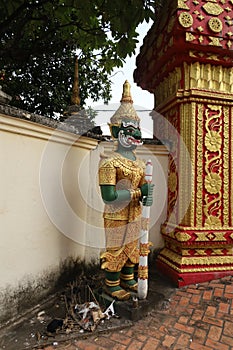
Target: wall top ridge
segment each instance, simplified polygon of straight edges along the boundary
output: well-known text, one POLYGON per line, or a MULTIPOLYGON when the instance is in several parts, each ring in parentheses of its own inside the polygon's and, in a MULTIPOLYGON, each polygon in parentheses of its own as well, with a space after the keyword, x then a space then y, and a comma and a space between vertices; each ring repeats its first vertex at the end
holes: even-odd
MULTIPOLYGON (((38 114, 33 113, 23 110, 17 108, 9 105, 0 103, 0 114, 5 115, 9 117, 26 121, 32 123, 38 124, 51 129, 52 130, 58 130, 76 135, 76 137, 80 137, 81 136, 78 129, 71 123, 61 122, 58 120, 42 116, 38 114)), ((87 130, 87 133, 85 133, 85 136, 101 141, 102 140, 104 136, 98 135, 87 130)))
POLYGON ((15 118, 11 116, 4 114, 3 115, 0 110, 0 131, 20 135, 28 136, 33 138, 52 142, 65 144, 70 145, 81 148, 90 150, 95 149, 99 142, 99 141, 93 138, 82 136, 67 132, 63 130, 57 129, 52 128, 45 125, 33 122, 20 118, 15 118))

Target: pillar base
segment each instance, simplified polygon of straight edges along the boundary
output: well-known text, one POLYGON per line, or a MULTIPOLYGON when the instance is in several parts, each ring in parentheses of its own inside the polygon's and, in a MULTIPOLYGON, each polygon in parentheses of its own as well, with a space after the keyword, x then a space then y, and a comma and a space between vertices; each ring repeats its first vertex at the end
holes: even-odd
POLYGON ((175 285, 179 288, 187 285, 201 283, 221 278, 228 276, 233 276, 233 268, 232 270, 224 271, 214 271, 188 272, 190 273, 184 272, 179 272, 174 269, 158 258, 156 262, 156 268, 158 272, 166 276, 175 283, 175 285))

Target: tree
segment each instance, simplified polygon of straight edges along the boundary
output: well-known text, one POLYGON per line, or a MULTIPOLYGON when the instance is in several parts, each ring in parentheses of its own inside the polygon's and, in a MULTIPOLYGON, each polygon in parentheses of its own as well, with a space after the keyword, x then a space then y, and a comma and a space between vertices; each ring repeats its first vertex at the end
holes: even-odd
POLYGON ((69 103, 70 96, 67 90, 71 88, 73 73, 75 52, 79 53, 80 84, 81 102, 84 103, 87 96, 91 96, 94 100, 101 98, 106 102, 111 98, 111 86, 108 78, 114 67, 120 67, 127 55, 131 55, 135 50, 138 34, 136 30, 139 23, 154 17, 157 1, 141 0, 45 0, 1 0, 0 7, 0 70, 5 71, 5 75, 1 83, 5 91, 13 96, 13 105, 53 117, 53 112, 62 112, 69 103))

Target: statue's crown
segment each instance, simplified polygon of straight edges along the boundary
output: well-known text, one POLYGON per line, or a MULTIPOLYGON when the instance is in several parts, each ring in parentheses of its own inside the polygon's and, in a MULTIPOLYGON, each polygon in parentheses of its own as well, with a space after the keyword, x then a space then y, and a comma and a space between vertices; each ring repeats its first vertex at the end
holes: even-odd
POLYGON ((118 125, 120 126, 123 120, 131 120, 134 124, 138 124, 139 126, 140 120, 133 106, 133 101, 131 95, 129 81, 128 83, 127 79, 123 85, 123 91, 121 101, 120 99, 121 104, 120 106, 111 118, 110 121, 110 127, 113 125, 118 125))

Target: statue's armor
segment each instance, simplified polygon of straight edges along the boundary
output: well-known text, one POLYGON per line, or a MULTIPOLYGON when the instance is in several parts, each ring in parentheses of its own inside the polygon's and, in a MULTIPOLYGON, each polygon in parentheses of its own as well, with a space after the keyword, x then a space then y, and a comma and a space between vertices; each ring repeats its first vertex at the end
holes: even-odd
MULTIPOLYGON (((103 213, 106 238, 106 252, 101 255, 102 263, 102 268, 112 271, 120 271, 126 262, 126 261, 130 261, 135 264, 139 259, 138 240, 141 228, 141 204, 138 197, 132 197, 130 201, 111 203, 105 205, 104 214, 103 213)), ((99 172, 99 185, 114 185, 116 190, 127 190, 134 191, 141 187, 145 182, 145 164, 141 159, 131 160, 126 158, 117 153, 113 153, 112 157, 108 158, 103 158, 100 163, 99 172)))

